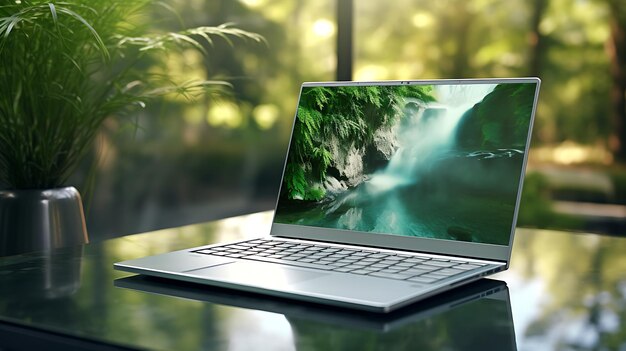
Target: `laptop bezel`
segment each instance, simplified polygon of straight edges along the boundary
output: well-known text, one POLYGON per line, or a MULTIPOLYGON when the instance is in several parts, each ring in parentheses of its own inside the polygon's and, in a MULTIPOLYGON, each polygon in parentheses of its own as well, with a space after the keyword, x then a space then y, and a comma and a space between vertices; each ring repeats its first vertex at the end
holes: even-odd
MULTIPOLYGON (((279 190, 279 195, 282 190, 284 176, 289 154, 297 112, 303 88, 323 86, 327 87, 350 86, 395 85, 432 85, 469 84, 532 83, 536 84, 532 110, 520 178, 508 245, 501 245, 427 238, 401 236, 400 235, 376 233, 280 223, 275 222, 275 214, 270 232, 271 236, 349 244, 409 251, 448 255, 506 262, 508 268, 519 208, 528 156, 533 125, 536 111, 541 80, 535 77, 526 77, 524 78, 495 78, 461 79, 411 80, 365 81, 323 82, 306 82, 301 85, 289 142, 283 168, 279 190)), ((280 199, 278 195, 275 207, 275 213, 280 199)))

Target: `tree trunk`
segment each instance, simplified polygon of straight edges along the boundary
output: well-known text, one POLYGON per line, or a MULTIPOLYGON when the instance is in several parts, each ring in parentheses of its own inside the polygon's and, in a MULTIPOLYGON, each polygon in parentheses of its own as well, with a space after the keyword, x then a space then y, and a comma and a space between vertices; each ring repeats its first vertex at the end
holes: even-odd
POLYGON ((607 50, 611 61, 610 68, 610 72, 612 84, 610 96, 611 102, 611 118, 614 128, 611 144, 612 150, 617 161, 626 162, 626 14, 620 0, 613 0, 609 2, 611 16, 610 25, 611 35, 607 46, 607 50))
POLYGON ((472 26, 474 15, 470 10, 466 2, 464 1, 457 5, 456 14, 457 18, 455 28, 456 51, 452 59, 451 78, 464 78, 471 77, 469 74, 471 70, 470 69, 469 57, 471 56, 468 51, 468 47, 470 38, 470 30, 472 26))
POLYGON ((540 31, 540 24, 544 16, 548 4, 547 0, 532 0, 532 5, 531 30, 529 34, 530 53, 529 62, 529 75, 539 77, 541 73, 542 69, 543 58, 545 57, 547 47, 546 38, 540 31))

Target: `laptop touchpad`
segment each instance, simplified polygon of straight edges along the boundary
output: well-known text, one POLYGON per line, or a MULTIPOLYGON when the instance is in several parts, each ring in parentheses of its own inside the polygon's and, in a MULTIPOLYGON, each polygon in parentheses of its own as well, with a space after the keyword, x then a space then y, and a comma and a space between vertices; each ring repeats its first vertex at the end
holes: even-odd
POLYGON ((316 272, 274 264, 259 262, 238 261, 230 264, 196 270, 189 272, 190 275, 199 276, 206 278, 243 284, 247 285, 266 286, 276 288, 291 286, 300 282, 322 277, 327 275, 326 273, 316 272))

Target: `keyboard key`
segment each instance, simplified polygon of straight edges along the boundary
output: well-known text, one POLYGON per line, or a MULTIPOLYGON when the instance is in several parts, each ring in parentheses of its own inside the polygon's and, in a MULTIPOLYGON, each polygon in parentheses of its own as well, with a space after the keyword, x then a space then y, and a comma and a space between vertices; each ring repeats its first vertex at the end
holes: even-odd
POLYGON ((284 256, 283 259, 290 260, 299 260, 303 258, 302 256, 288 255, 289 256, 284 256))
POLYGON ((381 264, 378 263, 370 265, 370 267, 375 268, 385 268, 389 267, 389 265, 381 264))
POLYGON ((399 262, 394 265, 394 267, 414 267, 415 265, 416 264, 404 262, 399 262))
POLYGON ((415 269, 423 270, 428 271, 434 271, 440 269, 440 267, 428 265, 422 264, 412 267, 415 269))
POLYGON ((396 264, 397 262, 397 261, 385 259, 385 260, 380 261, 379 264, 384 264, 389 265, 396 264))
POLYGON ((248 247, 240 245, 228 245, 225 247, 233 249, 239 249, 244 250, 248 249, 248 247))
MULTIPOLYGON (((319 260, 315 260, 310 263, 313 263, 318 264, 327 265, 331 263, 335 263, 334 262, 328 261, 319 260)), ((299 260, 298 262, 304 262, 303 260, 299 260)))
POLYGON ((396 256, 390 256, 392 255, 385 257, 384 260, 392 261, 396 262, 404 260, 400 257, 396 256))
POLYGON ((336 267, 341 267, 348 266, 348 264, 346 263, 331 262, 333 263, 328 263, 329 266, 336 267))
POLYGON ((370 258, 384 258, 388 256, 389 255, 383 254, 373 254, 367 257, 370 258))
POLYGON ((363 267, 362 270, 370 271, 371 272, 379 271, 382 269, 380 268, 371 267, 369 266, 365 266, 367 267, 363 267))
POLYGON ((346 256, 343 255, 331 254, 326 257, 331 258, 342 259, 346 257, 346 256))
POLYGON ((240 258, 246 256, 241 254, 237 254, 227 253, 229 254, 225 254, 224 256, 234 258, 240 258))
POLYGON ((357 252, 356 250, 341 250, 343 251, 339 251, 338 254, 345 254, 347 255, 357 252))
POLYGON ((411 258, 407 259, 406 259, 402 262, 411 263, 420 263, 426 261, 425 259, 411 258))
POLYGON ((363 269, 359 270, 352 270, 350 273, 365 275, 372 273, 372 271, 363 269))
POLYGON ((362 267, 367 267, 369 264, 370 263, 358 261, 351 264, 354 265, 362 267))

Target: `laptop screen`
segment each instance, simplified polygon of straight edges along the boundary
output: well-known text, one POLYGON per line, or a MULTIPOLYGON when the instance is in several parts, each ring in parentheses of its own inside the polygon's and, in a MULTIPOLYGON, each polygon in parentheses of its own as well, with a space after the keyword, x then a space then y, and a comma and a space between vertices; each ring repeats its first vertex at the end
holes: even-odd
POLYGON ((398 83, 383 85, 379 84, 303 86, 301 94, 274 222, 279 223, 363 232, 503 245, 508 245, 513 226, 516 204, 525 156, 537 83, 473 81, 456 85, 442 80, 442 84, 398 83))

